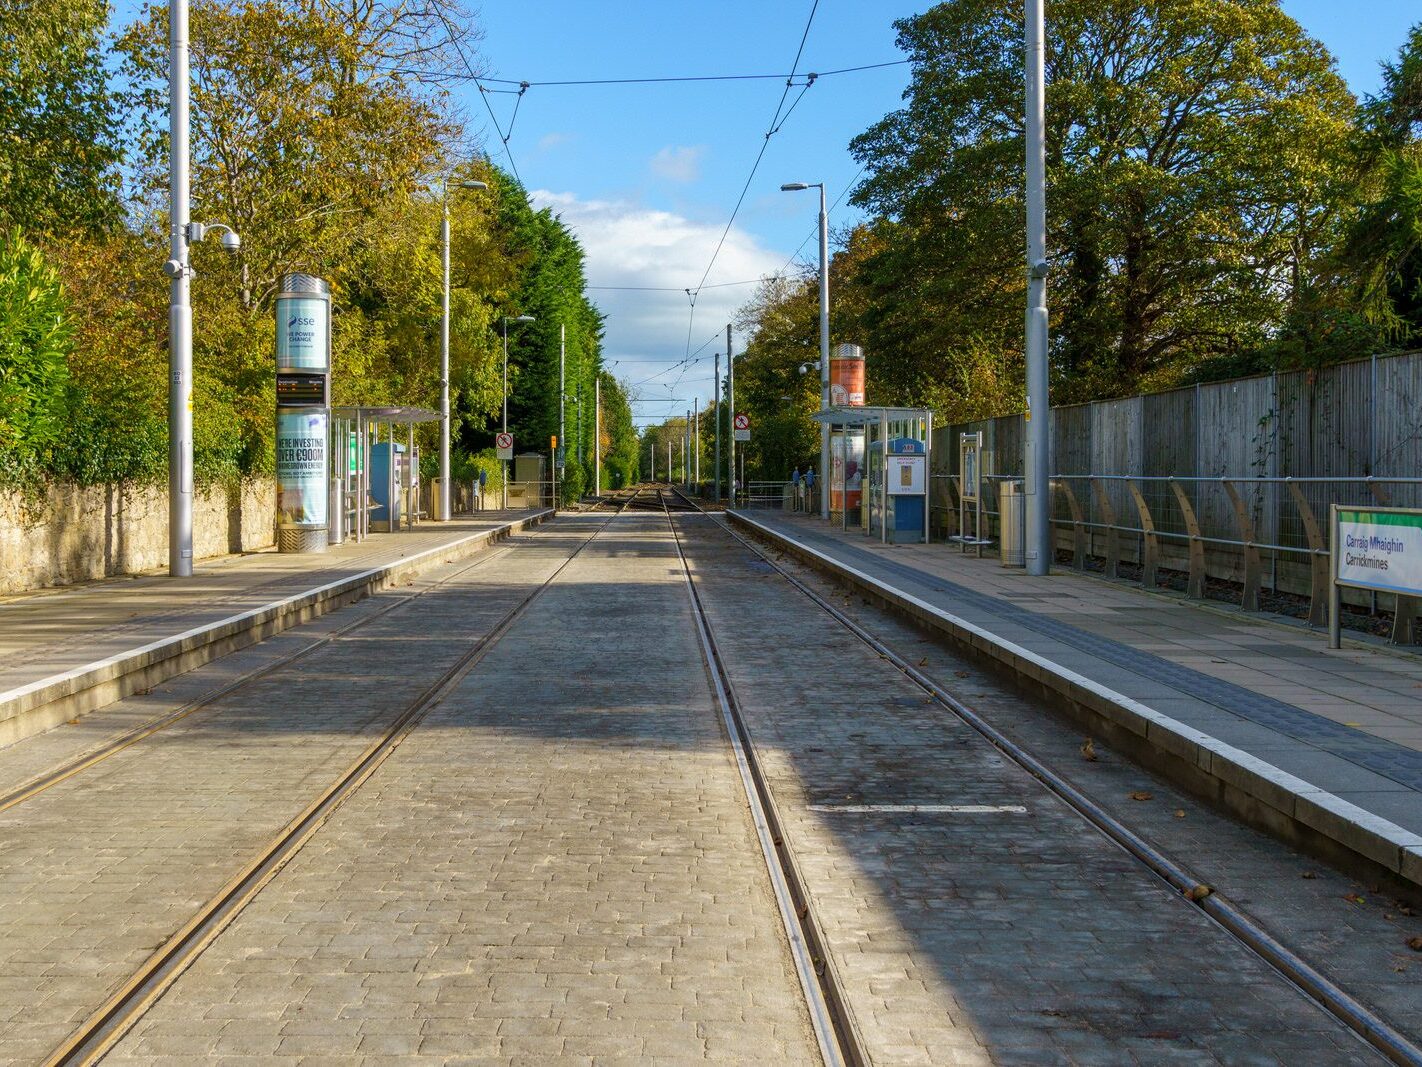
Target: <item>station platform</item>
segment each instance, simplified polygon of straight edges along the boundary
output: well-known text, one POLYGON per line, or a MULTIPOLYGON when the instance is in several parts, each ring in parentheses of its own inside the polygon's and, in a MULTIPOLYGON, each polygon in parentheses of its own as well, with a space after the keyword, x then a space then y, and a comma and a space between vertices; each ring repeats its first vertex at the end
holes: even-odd
POLYGON ((471 554, 491 542, 536 525, 554 514, 551 509, 483 512, 392 534, 374 534, 359 543, 349 541, 318 555, 265 551, 198 562, 193 578, 176 580, 161 573, 114 579, 0 599, 0 746, 19 740, 351 602, 396 581, 407 579, 430 567, 471 554))
POLYGON ((732 527, 750 533, 882 601, 1046 693, 1090 732, 1282 836, 1345 862, 1359 858, 1415 886, 1422 885, 1422 656, 1348 639, 1338 652, 1327 649, 1327 635, 1287 621, 1132 588, 1125 584, 1059 569, 1043 579, 961 551, 956 545, 886 545, 807 517, 767 509, 727 512, 732 527))

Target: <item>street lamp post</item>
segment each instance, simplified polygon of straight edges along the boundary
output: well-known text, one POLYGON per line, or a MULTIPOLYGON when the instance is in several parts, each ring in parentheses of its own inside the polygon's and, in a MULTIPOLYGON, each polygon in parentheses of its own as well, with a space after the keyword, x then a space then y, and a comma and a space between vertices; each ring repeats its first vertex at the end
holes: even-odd
POLYGON ((169 335, 169 576, 191 577, 193 569, 193 479, 192 336, 190 244, 203 240, 208 230, 222 231, 221 246, 234 256, 240 249, 240 237, 226 225, 190 222, 189 93, 189 0, 169 0, 170 45, 169 56, 170 120, 170 257, 162 267, 170 279, 169 335))
MULTIPOLYGON (((827 411, 830 405, 829 350, 829 278, 827 212, 825 188, 823 183, 794 182, 782 184, 781 191, 801 191, 812 188, 818 188, 820 201, 819 224, 819 283, 821 411, 827 411)), ((819 474, 821 489, 821 515, 828 519, 830 499, 829 457, 830 453, 830 428, 827 422, 821 425, 821 458, 819 474)))
MULTIPOLYGON (((442 224, 441 228, 443 285, 442 298, 440 383, 440 490, 437 510, 439 521, 449 521, 451 516, 450 453, 450 435, 449 344, 451 286, 450 247, 449 182, 446 177, 442 192, 442 224)), ((456 183, 456 188, 471 189, 487 189, 487 183, 473 180, 463 180, 456 183)))
POLYGON ((1028 575, 1048 575, 1052 558, 1050 515, 1050 417, 1046 285, 1047 273, 1045 207, 1045 141, 1044 0, 1026 0, 1026 109, 1026 235, 1028 279, 1025 349, 1027 397, 1024 442, 1024 488, 1025 503, 1024 562, 1028 575))
MULTIPOLYGON (((503 348, 503 376, 501 429, 503 433, 508 433, 508 325, 511 320, 508 316, 502 316, 503 348)), ((502 508, 507 511, 508 503, 508 485, 509 465, 507 459, 503 461, 502 497, 502 508)), ((511 319, 516 323, 528 323, 536 321, 535 316, 521 315, 511 319)))

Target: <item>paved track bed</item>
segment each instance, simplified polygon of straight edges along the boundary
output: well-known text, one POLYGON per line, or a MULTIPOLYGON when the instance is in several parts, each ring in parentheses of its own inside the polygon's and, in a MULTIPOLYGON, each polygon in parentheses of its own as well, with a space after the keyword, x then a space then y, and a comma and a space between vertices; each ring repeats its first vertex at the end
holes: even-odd
POLYGON ((720 642, 862 1035, 878 1063, 1378 1063, 1356 1038, 1132 860, 809 601, 717 526, 701 521, 683 524, 686 547, 720 642), (905 811, 907 805, 948 806, 946 811, 905 811))

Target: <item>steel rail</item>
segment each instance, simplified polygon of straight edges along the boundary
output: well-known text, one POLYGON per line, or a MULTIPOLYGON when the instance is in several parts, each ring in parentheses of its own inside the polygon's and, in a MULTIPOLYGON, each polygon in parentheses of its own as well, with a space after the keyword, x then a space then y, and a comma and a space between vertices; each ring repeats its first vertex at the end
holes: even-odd
MULTIPOLYGON (((723 659, 672 516, 659 492, 689 595, 707 674, 715 694, 746 796, 821 1056, 827 1067, 866 1067, 871 1061, 845 997, 823 933, 816 918, 806 884, 787 842, 784 826, 741 709, 735 688, 723 659)), ((683 497, 698 513, 702 508, 683 497)))
POLYGON ((1410 1067, 1422 1067, 1422 1047, 1287 947, 1246 912, 1139 835, 1053 769, 1023 748, 884 642, 778 564, 756 544, 726 526, 726 531, 881 657, 894 666, 1084 818, 1092 826, 1155 874, 1186 902, 1194 905, 1299 991, 1393 1063, 1410 1067))
POLYGON ((325 647, 464 576, 469 572, 512 551, 514 547, 507 545, 482 555, 457 571, 414 593, 407 594, 372 613, 343 625, 330 633, 271 663, 255 668, 224 685, 108 741, 86 750, 66 761, 41 773, 0 795, 0 813, 27 801, 51 788, 262 679, 279 670, 305 659, 325 647))
POLYGON ((367 781, 399 745, 486 656, 571 563, 625 509, 625 505, 590 534, 555 570, 506 614, 404 709, 388 728, 211 899, 135 971, 125 983, 44 1061, 46 1067, 94 1063, 108 1052, 300 850, 340 806, 367 781))

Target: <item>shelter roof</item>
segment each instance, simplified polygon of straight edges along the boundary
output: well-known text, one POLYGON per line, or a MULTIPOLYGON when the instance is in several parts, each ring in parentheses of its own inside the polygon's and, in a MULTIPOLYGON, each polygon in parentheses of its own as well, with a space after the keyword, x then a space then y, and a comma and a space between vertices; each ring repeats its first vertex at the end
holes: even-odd
POLYGON ((928 419, 931 415, 931 409, 896 407, 857 406, 835 406, 812 414, 812 418, 817 422, 840 426, 860 426, 888 421, 915 419, 928 419))
POLYGON ((334 407, 331 414, 342 417, 363 419, 368 422, 380 422, 406 425, 437 421, 441 418, 439 413, 431 410, 412 406, 396 405, 380 406, 334 407))

